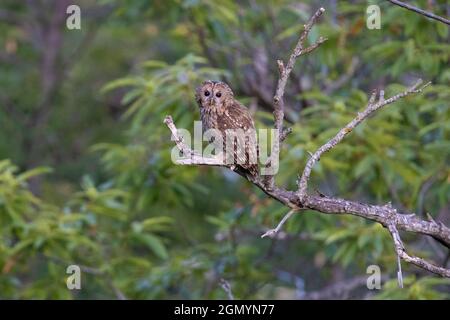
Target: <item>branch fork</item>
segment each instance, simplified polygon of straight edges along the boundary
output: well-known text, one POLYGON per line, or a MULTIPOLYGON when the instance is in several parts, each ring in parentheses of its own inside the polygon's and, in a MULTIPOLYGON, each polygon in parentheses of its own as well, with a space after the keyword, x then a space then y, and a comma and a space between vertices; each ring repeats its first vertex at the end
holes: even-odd
MULTIPOLYGON (((373 91, 364 110, 358 114, 331 139, 314 152, 310 156, 302 173, 297 180, 297 190, 293 191, 276 186, 274 176, 250 176, 238 170, 236 172, 259 188, 269 196, 278 201, 290 209, 277 226, 263 234, 262 237, 275 237, 287 220, 296 212, 303 209, 307 209, 326 214, 343 214, 356 216, 379 223, 388 229, 392 237, 398 262, 398 274, 399 286, 403 285, 402 280, 401 259, 418 267, 441 276, 450 278, 450 270, 436 265, 421 258, 409 255, 406 251, 398 231, 405 231, 430 236, 446 247, 450 249, 450 228, 431 219, 429 221, 418 218, 415 214, 404 212, 399 213, 391 204, 385 205, 374 205, 321 195, 308 195, 308 183, 314 166, 326 152, 330 151, 361 123, 382 108, 410 95, 421 93, 430 83, 423 84, 421 79, 404 91, 386 99, 384 91, 373 91)), ((284 93, 287 81, 297 58, 314 50, 327 40, 321 36, 316 43, 304 49, 304 42, 312 27, 325 10, 320 7, 308 21, 286 65, 282 60, 277 60, 278 69, 280 75, 273 100, 274 112, 274 127, 278 132, 279 143, 275 143, 271 158, 276 160, 279 155, 281 144, 292 131, 292 128, 283 129, 284 111, 284 93)), ((167 116, 164 121, 171 132, 177 147, 186 158, 177 160, 177 164, 186 165, 202 165, 227 167, 233 170, 234 168, 224 165, 223 160, 214 158, 204 158, 187 146, 179 135, 171 116, 167 116)), ((271 165, 269 161, 266 165, 271 165)))

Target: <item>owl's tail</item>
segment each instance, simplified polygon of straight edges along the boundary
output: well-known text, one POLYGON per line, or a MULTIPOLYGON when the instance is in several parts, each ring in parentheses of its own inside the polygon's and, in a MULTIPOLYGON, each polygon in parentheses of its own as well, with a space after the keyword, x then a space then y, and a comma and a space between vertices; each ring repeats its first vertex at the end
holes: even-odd
MULTIPOLYGON (((255 164, 248 164, 245 169, 253 176, 255 177, 259 175, 259 167, 257 163, 255 164)), ((257 144, 255 145, 256 153, 256 161, 259 161, 259 145, 257 144)))

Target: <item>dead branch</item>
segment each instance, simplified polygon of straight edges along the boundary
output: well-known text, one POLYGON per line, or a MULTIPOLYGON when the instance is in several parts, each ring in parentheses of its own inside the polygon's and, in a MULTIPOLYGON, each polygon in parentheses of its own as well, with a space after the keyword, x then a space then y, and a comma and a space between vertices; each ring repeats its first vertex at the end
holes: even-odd
POLYGON ((416 7, 409 4, 404 3, 400 1, 394 0, 387 0, 390 2, 396 5, 404 8, 417 13, 426 17, 430 18, 448 25, 450 25, 450 20, 432 13, 416 7))
MULTIPOLYGON (((274 127, 278 132, 278 143, 274 143, 273 151, 270 157, 272 161, 279 159, 281 144, 289 133, 283 131, 284 109, 284 95, 287 81, 294 67, 296 60, 301 56, 311 52, 328 39, 320 37, 317 42, 306 48, 304 46, 305 41, 313 26, 317 21, 321 15, 325 12, 325 8, 319 8, 313 15, 304 26, 304 29, 286 65, 285 66, 283 60, 277 60, 277 62, 279 73, 279 78, 274 98, 273 97, 274 115, 274 127)), ((274 177, 272 174, 267 181, 266 184, 269 188, 273 188, 274 184, 274 177)))
POLYGON ((188 146, 184 142, 182 137, 178 135, 178 131, 174 124, 171 116, 167 116, 164 120, 164 123, 168 126, 172 133, 172 139, 176 144, 178 148, 182 154, 185 158, 179 159, 175 163, 182 165, 198 165, 221 166, 225 166, 223 160, 218 158, 205 158, 201 155, 195 152, 188 146))
MULTIPOLYGON (((224 165, 222 159, 210 158, 204 158, 187 146, 179 135, 176 127, 171 117, 167 116, 164 121, 170 130, 177 147, 184 157, 176 162, 183 165, 203 165, 228 167, 245 178, 259 188, 269 196, 291 209, 275 229, 269 231, 265 234, 271 237, 275 236, 283 224, 293 213, 303 209, 309 209, 320 213, 337 215, 342 214, 356 216, 379 223, 385 227, 392 235, 397 256, 404 261, 441 276, 450 278, 450 269, 439 267, 421 258, 409 255, 406 251, 400 238, 399 231, 404 231, 429 236, 450 249, 450 228, 432 219, 424 220, 409 212, 399 212, 390 205, 374 205, 321 195, 319 196, 311 195, 307 193, 308 182, 313 168, 323 154, 333 148, 339 143, 357 126, 375 112, 385 106, 414 93, 420 93, 429 83, 422 86, 419 80, 415 85, 387 99, 384 98, 384 91, 378 92, 378 101, 376 91, 372 94, 364 111, 360 113, 331 139, 314 153, 308 161, 298 182, 298 190, 292 191, 276 186, 274 182, 274 176, 270 176, 268 185, 266 177, 258 176, 254 177, 238 171, 234 166, 224 165)), ((280 76, 274 100, 274 109, 275 127, 279 133, 280 143, 287 136, 289 129, 283 129, 284 108, 283 103, 284 90, 290 73, 294 65, 296 58, 317 48, 325 39, 321 38, 313 45, 304 49, 303 44, 310 30, 320 15, 325 11, 321 8, 309 20, 286 66, 282 61, 278 61, 280 76)), ((399 269, 399 281, 401 281, 401 273, 399 269)))
POLYGON ((234 298, 231 287, 230 283, 226 280, 222 278, 221 280, 220 278, 220 284, 223 289, 227 295, 229 301, 230 300, 234 300, 234 298))
POLYGON ((277 226, 276 228, 272 229, 269 230, 262 235, 261 238, 268 237, 273 237, 279 232, 281 228, 288 219, 294 214, 295 210, 293 209, 291 209, 283 218, 277 226))
POLYGON ((417 83, 405 91, 385 100, 383 91, 380 91, 379 95, 379 99, 377 103, 375 103, 376 97, 376 92, 373 93, 366 108, 362 113, 358 113, 357 117, 356 117, 336 134, 333 138, 317 150, 311 157, 307 163, 300 180, 298 182, 298 191, 301 201, 306 195, 308 182, 312 168, 322 155, 324 153, 330 150, 343 140, 343 138, 353 130, 357 126, 377 110, 381 108, 413 93, 420 93, 424 88, 430 84, 430 82, 419 88, 419 87, 422 82, 420 79, 417 83))

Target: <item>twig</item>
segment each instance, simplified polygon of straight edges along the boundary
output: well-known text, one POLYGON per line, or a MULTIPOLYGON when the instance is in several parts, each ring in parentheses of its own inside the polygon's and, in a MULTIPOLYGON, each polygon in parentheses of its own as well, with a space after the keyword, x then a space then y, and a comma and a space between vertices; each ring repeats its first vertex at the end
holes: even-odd
POLYGON ((280 135, 280 140, 281 142, 285 140, 286 139, 288 135, 292 133, 292 128, 290 127, 285 129, 282 132, 281 137, 280 135))
POLYGON ((380 90, 379 101, 375 104, 376 96, 376 92, 373 92, 366 108, 363 112, 358 114, 355 118, 337 133, 334 137, 321 147, 311 156, 306 165, 301 177, 298 181, 298 193, 301 201, 305 200, 307 193, 307 185, 313 167, 320 158, 322 154, 330 150, 343 140, 345 136, 351 132, 356 127, 373 113, 381 108, 413 93, 420 93, 424 88, 430 84, 430 82, 419 88, 422 82, 420 79, 411 87, 405 91, 394 96, 388 99, 384 99, 384 92, 380 90))
MULTIPOLYGON (((306 232, 302 232, 297 234, 288 233, 284 231, 280 230, 270 238, 279 241, 290 241, 294 240, 303 241, 313 241, 317 240, 314 235, 306 232)), ((260 236, 267 229, 261 230, 257 230, 249 228, 247 229, 234 229, 233 234, 238 241, 247 237, 252 238, 256 236, 260 236)), ((216 233, 214 237, 216 241, 221 242, 231 239, 229 232, 224 231, 216 233)))
POLYGON ((295 211, 292 208, 282 219, 276 227, 277 228, 271 229, 269 230, 262 235, 261 238, 268 237, 273 238, 278 232, 287 220, 292 216, 295 211))
POLYGON ((400 255, 401 257, 401 252, 405 251, 405 249, 402 242, 398 231, 395 225, 396 211, 394 208, 392 208, 391 204, 388 204, 387 207, 390 211, 391 215, 391 220, 387 227, 393 239, 397 258, 398 271, 397 274, 398 284, 400 288, 403 288, 403 276, 401 266, 401 260, 400 255))
POLYGON ((172 133, 172 137, 181 153, 188 158, 177 159, 176 163, 182 165, 198 165, 221 166, 225 166, 223 159, 219 158, 205 158, 201 155, 195 152, 188 146, 184 142, 182 137, 178 135, 178 131, 176 127, 173 122, 172 116, 166 116, 164 122, 168 127, 172 133))
POLYGON ((409 4, 404 3, 400 1, 394 0, 387 0, 390 2, 396 5, 404 8, 422 15, 427 17, 449 25, 450 25, 450 20, 447 19, 430 12, 424 10, 413 6, 409 4))
POLYGON ((220 278, 220 284, 223 289, 226 293, 228 297, 229 300, 234 300, 234 297, 231 288, 231 284, 230 286, 229 282, 222 278, 221 280, 220 278))
POLYGON ((108 283, 114 292, 115 295, 118 300, 128 300, 124 293, 114 284, 112 278, 110 277, 108 281, 108 283))
POLYGON ((401 264, 401 259, 399 255, 397 255, 397 260, 398 270, 397 275, 398 283, 400 288, 403 288, 403 278, 401 264))

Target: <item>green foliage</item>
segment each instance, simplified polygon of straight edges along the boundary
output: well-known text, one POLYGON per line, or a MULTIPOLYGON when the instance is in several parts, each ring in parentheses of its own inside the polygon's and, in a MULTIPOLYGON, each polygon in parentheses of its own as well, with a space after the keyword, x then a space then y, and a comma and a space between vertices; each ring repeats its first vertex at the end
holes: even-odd
MULTIPOLYGON (((102 21, 87 17, 83 32, 63 33, 55 69, 67 71, 56 84, 45 124, 35 126, 43 97, 42 76, 38 68, 43 58, 38 39, 16 24, 0 22, 0 48, 10 48, 5 56, 9 63, 0 63, 0 160, 0 175, 0 298, 75 299, 116 298, 119 291, 128 298, 143 299, 183 298, 190 299, 227 299, 219 283, 221 277, 230 282, 235 298, 294 298, 333 283, 336 279, 364 275, 368 265, 377 264, 389 279, 375 299, 448 299, 449 283, 423 273, 403 262, 405 290, 397 288, 395 252, 389 234, 382 226, 354 217, 327 215, 303 211, 287 221, 279 240, 261 239, 260 235, 278 223, 288 210, 233 173, 216 168, 176 166, 172 163, 170 133, 162 119, 171 114, 178 128, 185 128, 193 133, 193 123, 200 119, 193 90, 205 79, 222 79, 228 81, 241 102, 258 106, 254 117, 258 128, 272 127, 272 113, 261 95, 272 95, 278 72, 275 59, 286 59, 316 2, 283 0, 237 2, 201 0, 159 1, 127 1, 105 0, 99 4, 87 3, 83 10, 113 10, 102 21), (83 274, 82 291, 69 291, 65 284, 67 265, 80 264, 83 274), (82 34, 96 26, 96 34, 83 39, 82 34), (74 43, 82 43, 80 51, 75 51, 74 43)), ((391 203, 401 211, 413 211, 423 218, 428 214, 441 220, 448 212, 449 179, 450 87, 448 27, 387 3, 381 3, 382 30, 368 30, 365 26, 365 3, 338 1, 336 10, 330 7, 309 35, 309 44, 321 36, 329 38, 325 44, 297 62, 286 92, 287 116, 293 131, 284 144, 277 183, 292 188, 310 153, 318 148, 363 109, 373 88, 384 87, 386 98, 401 91, 419 77, 432 82, 422 95, 414 95, 385 108, 355 130, 331 152, 324 155, 312 173, 311 191, 371 203, 391 203), (328 91, 356 59, 359 65, 344 85, 328 91)), ((443 252, 436 254, 415 235, 404 235, 410 251, 439 263, 443 252)), ((26 18, 31 9, 14 1, 7 1, 4 7, 26 18)), ((445 13, 437 1, 435 14, 445 13)), ((364 288, 355 297, 367 297, 364 288)), ((413 1, 424 8, 425 1, 413 1)))
MULTIPOLYGON (((0 264, 4 275, 15 274, 8 277, 2 277, 1 283, 10 297, 21 298, 69 298, 70 294, 62 280, 67 266, 72 263, 82 265, 95 266, 100 277, 102 286, 110 286, 110 277, 114 273, 114 280, 120 288, 127 280, 128 275, 122 272, 123 264, 135 277, 134 281, 138 281, 140 273, 151 268, 152 262, 168 258, 164 235, 173 221, 168 216, 150 217, 142 220, 133 216, 128 193, 119 189, 113 189, 106 185, 97 187, 86 177, 82 184, 82 190, 78 192, 61 208, 48 204, 32 195, 27 186, 27 179, 34 175, 47 171, 43 168, 16 174, 17 168, 5 159, 0 164, 0 219, 2 227, 2 243, 0 253, 0 264), (38 272, 39 280, 30 285, 20 280, 21 273, 38 272), (55 283, 54 288, 48 289, 48 283, 55 283), (142 253, 146 254, 146 259, 139 258, 142 253)), ((90 285, 87 294, 94 294, 95 286, 90 285)))
POLYGON ((450 293, 439 291, 434 288, 441 286, 449 285, 450 283, 449 279, 442 279, 429 277, 425 277, 418 279, 414 276, 410 276, 405 278, 404 279, 404 289, 399 288, 396 280, 389 280, 384 286, 383 292, 379 294, 374 298, 379 299, 396 299, 398 300, 403 299, 425 300, 448 299, 450 298, 450 293))
POLYGON ((334 250, 326 252, 331 254, 330 258, 332 262, 340 262, 344 267, 348 267, 352 263, 356 261, 361 268, 370 264, 371 261, 381 261, 383 254, 392 250, 392 241, 389 235, 380 224, 368 223, 362 220, 346 219, 341 219, 342 225, 337 227, 331 226, 316 234, 316 239, 322 240, 325 246, 335 246, 334 250))

